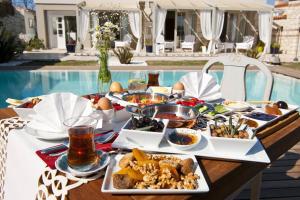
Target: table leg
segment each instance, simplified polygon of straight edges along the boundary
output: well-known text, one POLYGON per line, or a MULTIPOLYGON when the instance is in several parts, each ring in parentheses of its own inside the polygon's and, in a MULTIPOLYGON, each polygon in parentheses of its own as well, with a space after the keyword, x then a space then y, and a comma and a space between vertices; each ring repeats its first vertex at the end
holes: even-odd
POLYGON ((252 179, 251 184, 251 198, 249 199, 254 200, 259 200, 261 189, 262 176, 262 172, 260 172, 252 179))

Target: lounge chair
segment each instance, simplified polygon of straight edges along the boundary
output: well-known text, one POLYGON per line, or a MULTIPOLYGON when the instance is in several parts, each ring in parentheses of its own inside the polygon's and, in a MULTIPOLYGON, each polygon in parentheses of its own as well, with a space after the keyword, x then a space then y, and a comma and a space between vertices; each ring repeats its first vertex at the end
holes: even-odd
POLYGON ((251 49, 254 43, 254 37, 252 36, 244 36, 243 39, 244 40, 240 43, 236 43, 236 52, 238 52, 240 50, 244 50, 246 51, 251 49))
POLYGON ((219 53, 220 52, 224 51, 226 54, 229 49, 231 53, 232 52, 234 48, 234 46, 235 46, 233 42, 222 42, 219 40, 216 46, 216 47, 219 53))
POLYGON ((191 49, 192 53, 194 51, 195 37, 194 35, 186 35, 184 40, 185 41, 181 43, 181 49, 191 49))
POLYGON ((224 70, 223 77, 221 83, 221 88, 222 98, 231 100, 246 101, 246 83, 245 79, 246 75, 246 69, 248 65, 255 66, 259 68, 262 71, 266 78, 265 90, 264 93, 263 100, 268 100, 270 99, 273 83, 273 77, 271 71, 261 62, 256 59, 233 53, 226 54, 219 54, 219 56, 211 59, 207 62, 203 68, 203 72, 208 73, 209 68, 216 63, 220 63, 224 65, 224 70))
POLYGON ((126 47, 130 47, 131 41, 131 36, 128 34, 126 34, 123 39, 122 41, 114 41, 115 45, 115 48, 126 47))

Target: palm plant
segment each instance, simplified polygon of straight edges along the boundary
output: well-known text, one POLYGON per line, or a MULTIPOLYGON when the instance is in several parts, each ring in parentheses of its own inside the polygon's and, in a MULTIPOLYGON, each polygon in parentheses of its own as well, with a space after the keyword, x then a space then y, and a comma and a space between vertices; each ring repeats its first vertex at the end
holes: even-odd
POLYGON ((130 64, 131 60, 133 56, 133 55, 130 50, 130 48, 126 47, 122 47, 120 48, 114 49, 113 51, 114 53, 118 58, 121 64, 130 64))

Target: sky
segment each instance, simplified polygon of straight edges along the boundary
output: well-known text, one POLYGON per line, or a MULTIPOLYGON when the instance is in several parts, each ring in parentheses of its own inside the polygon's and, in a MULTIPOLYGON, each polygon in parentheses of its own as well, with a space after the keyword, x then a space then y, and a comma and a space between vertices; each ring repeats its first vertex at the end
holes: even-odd
POLYGON ((13 5, 16 6, 25 7, 24 4, 24 2, 27 2, 29 10, 30 9, 34 9, 35 7, 34 0, 12 0, 13 5))

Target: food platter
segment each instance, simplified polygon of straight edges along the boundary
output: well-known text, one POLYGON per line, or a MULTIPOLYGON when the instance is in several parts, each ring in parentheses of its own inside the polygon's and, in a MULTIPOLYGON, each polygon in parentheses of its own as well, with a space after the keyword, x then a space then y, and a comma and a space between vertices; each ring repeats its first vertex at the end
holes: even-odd
POLYGON ((105 176, 103 182, 102 186, 101 191, 105 193, 122 194, 176 194, 197 193, 201 193, 208 192, 209 188, 202 171, 195 157, 190 155, 183 155, 161 154, 156 154, 158 155, 173 156, 177 157, 181 159, 186 159, 191 158, 194 162, 195 167, 194 165, 195 170, 194 173, 198 175, 199 179, 197 180, 198 188, 194 189, 149 189, 151 188, 145 189, 116 189, 113 184, 113 178, 112 178, 114 174, 115 173, 121 169, 118 164, 124 155, 125 154, 119 154, 117 155, 111 159, 109 166, 107 168, 105 176))

